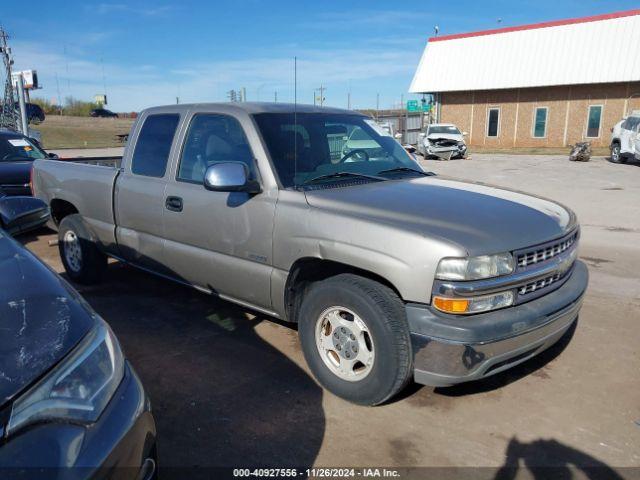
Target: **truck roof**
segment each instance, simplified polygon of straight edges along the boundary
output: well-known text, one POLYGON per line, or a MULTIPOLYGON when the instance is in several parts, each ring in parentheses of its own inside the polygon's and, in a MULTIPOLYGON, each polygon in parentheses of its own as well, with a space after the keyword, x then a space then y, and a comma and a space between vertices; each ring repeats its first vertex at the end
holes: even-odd
POLYGON ((329 107, 325 107, 303 104, 284 103, 262 102, 219 102, 217 103, 200 103, 169 105, 148 108, 143 111, 147 112, 160 111, 165 112, 172 111, 177 112, 187 110, 193 108, 200 108, 204 110, 235 111, 241 111, 249 114, 268 113, 295 113, 322 113, 345 114, 365 116, 357 111, 329 107))

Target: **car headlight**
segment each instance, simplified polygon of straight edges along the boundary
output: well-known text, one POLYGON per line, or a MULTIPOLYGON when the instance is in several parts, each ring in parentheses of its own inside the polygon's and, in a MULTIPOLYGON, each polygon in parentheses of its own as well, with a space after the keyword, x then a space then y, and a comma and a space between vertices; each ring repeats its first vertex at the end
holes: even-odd
POLYGON ((42 421, 53 421, 57 420, 86 423, 96 421, 117 389, 124 375, 124 358, 118 342, 112 331, 105 322, 101 321, 96 327, 88 333, 78 346, 41 380, 14 402, 7 429, 8 433, 12 433, 26 425, 42 421))
POLYGON ((501 253, 501 254, 459 258, 450 257, 442 259, 439 263, 436 273, 436 278, 442 280, 456 280, 460 281, 484 279, 495 277, 512 273, 514 269, 514 261, 513 256, 509 253, 501 253))

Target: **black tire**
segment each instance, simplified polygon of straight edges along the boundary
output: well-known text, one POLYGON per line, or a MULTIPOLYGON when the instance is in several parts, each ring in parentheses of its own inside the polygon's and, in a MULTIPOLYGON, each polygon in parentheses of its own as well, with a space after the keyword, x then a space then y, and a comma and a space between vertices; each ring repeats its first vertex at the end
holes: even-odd
POLYGON ((381 404, 399 392, 411 378, 412 370, 412 351, 404 304, 393 290, 375 281, 352 274, 341 274, 313 284, 305 291, 298 317, 299 336, 305 358, 313 374, 322 386, 341 398, 357 404, 371 406, 381 404), (316 342, 316 333, 317 323, 325 311, 334 306, 340 306, 350 310, 362 319, 368 328, 375 357, 369 372, 364 378, 354 381, 349 381, 341 378, 329 369, 322 357, 316 342))
POLYGON ((100 283, 107 267, 107 256, 99 250, 84 224, 80 215, 73 214, 63 218, 58 227, 58 244, 60 256, 66 272, 70 279, 75 282, 88 285, 100 283), (78 259, 70 252, 72 249, 80 254, 78 259))
POLYGON ((614 142, 611 146, 610 151, 611 149, 611 154, 610 158, 613 163, 624 163, 626 162, 626 158, 621 152, 621 148, 620 143, 616 142, 614 142))

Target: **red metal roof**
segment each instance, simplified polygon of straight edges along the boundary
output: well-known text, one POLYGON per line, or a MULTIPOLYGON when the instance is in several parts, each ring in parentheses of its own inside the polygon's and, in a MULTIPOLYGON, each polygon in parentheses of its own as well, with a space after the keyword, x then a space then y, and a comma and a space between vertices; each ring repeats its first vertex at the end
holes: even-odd
POLYGON ((446 35, 442 36, 429 38, 428 42, 436 42, 464 38, 483 36, 518 31, 544 28, 567 25, 592 22, 631 16, 640 15, 640 9, 631 10, 591 16, 553 21, 516 26, 457 34, 446 35))

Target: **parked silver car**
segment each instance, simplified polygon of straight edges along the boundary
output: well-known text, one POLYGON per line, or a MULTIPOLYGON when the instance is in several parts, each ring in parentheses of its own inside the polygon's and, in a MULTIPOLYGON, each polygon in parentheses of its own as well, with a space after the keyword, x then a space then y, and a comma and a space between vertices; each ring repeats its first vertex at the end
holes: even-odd
POLYGON ((574 212, 552 201, 491 187, 440 178, 424 171, 391 135, 381 135, 365 116, 345 110, 286 104, 224 104, 171 105, 145 110, 137 119, 120 166, 113 168, 70 162, 36 161, 33 177, 35 194, 49 203, 58 228, 61 259, 71 280, 89 283, 99 281, 109 256, 271 316, 297 323, 302 349, 313 374, 330 391, 355 403, 371 405, 382 403, 398 392, 412 378, 423 384, 445 386, 486 377, 525 361, 555 343, 576 321, 587 284, 587 268, 576 258, 580 230, 574 212), (334 138, 350 138, 356 129, 367 146, 343 153, 331 143, 334 138))

